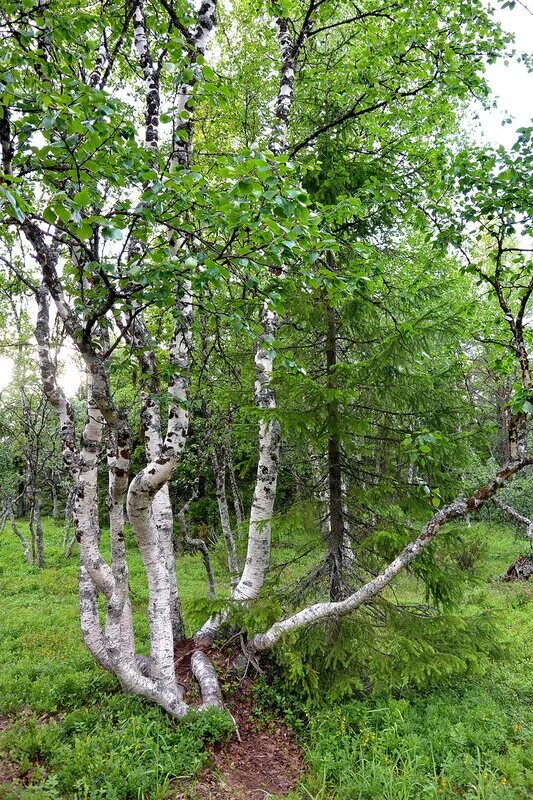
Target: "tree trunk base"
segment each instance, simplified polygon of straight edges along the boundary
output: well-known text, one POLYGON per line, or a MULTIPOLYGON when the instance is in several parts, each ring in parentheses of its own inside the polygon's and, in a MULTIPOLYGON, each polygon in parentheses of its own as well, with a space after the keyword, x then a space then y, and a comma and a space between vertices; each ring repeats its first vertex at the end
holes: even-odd
POLYGON ((533 556, 520 556, 509 568, 503 578, 504 581, 523 580, 529 580, 529 578, 533 576, 533 556))

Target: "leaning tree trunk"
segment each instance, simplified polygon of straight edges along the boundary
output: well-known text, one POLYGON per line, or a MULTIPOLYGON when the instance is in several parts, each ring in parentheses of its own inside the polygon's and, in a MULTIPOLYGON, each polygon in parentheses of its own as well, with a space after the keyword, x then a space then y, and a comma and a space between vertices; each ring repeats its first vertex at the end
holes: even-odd
POLYGON ((13 506, 9 497, 5 499, 5 512, 9 521, 14 534, 15 534, 21 543, 25 560, 29 564, 33 564, 34 562, 31 550, 30 544, 17 525, 13 506))
POLYGON ((495 496, 493 499, 494 504, 496 505, 517 523, 525 527, 525 537, 531 542, 533 542, 533 521, 528 518, 517 511, 512 507, 495 496))
POLYGON ((212 455, 212 461, 215 480, 216 495, 222 532, 227 553, 227 560, 231 583, 233 586, 237 586, 239 572, 236 551, 235 542, 232 530, 226 492, 226 461, 225 452, 223 447, 218 453, 215 448, 212 455))
POLYGON ((422 529, 420 535, 406 546, 392 562, 378 575, 341 601, 333 602, 317 603, 273 624, 267 631, 253 637, 248 646, 249 652, 253 655, 270 649, 278 643, 283 636, 290 632, 327 619, 336 619, 351 613, 380 593, 395 577, 406 569, 431 543, 445 524, 451 520, 463 517, 480 509, 512 477, 520 471, 533 463, 533 459, 525 458, 518 460, 509 460, 489 483, 478 490, 468 498, 461 497, 438 510, 422 529))

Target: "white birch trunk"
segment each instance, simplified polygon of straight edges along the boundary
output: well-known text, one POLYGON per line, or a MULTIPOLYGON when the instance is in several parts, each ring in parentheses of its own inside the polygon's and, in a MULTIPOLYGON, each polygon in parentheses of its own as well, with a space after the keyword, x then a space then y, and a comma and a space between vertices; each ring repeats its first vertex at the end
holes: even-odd
MULTIPOLYGON (((179 596, 173 540, 173 515, 168 484, 166 482, 153 498, 151 506, 151 524, 154 529, 154 536, 159 539, 161 549, 168 572, 170 591, 170 605, 173 634, 175 641, 184 637, 184 627, 179 596)), ((151 395, 157 388, 155 374, 155 355, 153 351, 146 352, 148 334, 141 319, 137 318, 133 331, 133 340, 140 353, 139 362, 148 379, 142 394, 142 408, 141 419, 144 435, 146 456, 149 462, 158 459, 162 445, 160 412, 159 403, 155 401, 151 395)))
POLYGON ((199 711, 210 707, 214 707, 223 708, 223 703, 221 689, 212 663, 208 656, 201 650, 198 650, 193 653, 191 660, 191 667, 194 675, 200 687, 202 702, 199 711))
POLYGON ((128 492, 128 515, 138 543, 147 575, 149 595, 149 614, 151 638, 151 674, 165 692, 174 693, 178 704, 182 703, 182 694, 175 677, 171 607, 171 594, 169 574, 157 530, 151 523, 151 505, 156 494, 168 481, 185 447, 189 418, 187 406, 188 392, 188 376, 191 342, 192 304, 189 285, 186 285, 183 298, 178 302, 176 325, 170 349, 170 356, 174 374, 169 386, 171 402, 166 436, 158 455, 133 479, 128 492))
POLYGON ((503 511, 511 517, 515 522, 526 527, 525 535, 527 539, 533 542, 533 521, 528 518, 506 503, 494 496, 493 502, 503 511))
MULTIPOLYGON (((233 601, 250 601, 257 597, 263 585, 270 565, 271 531, 276 493, 281 441, 281 431, 278 421, 262 419, 259 424, 259 456, 256 481, 250 513, 247 552, 244 568, 240 578, 231 595, 233 601)), ((308 16, 297 42, 292 41, 289 31, 289 20, 277 19, 278 41, 282 59, 280 82, 270 148, 273 154, 280 155, 286 148, 289 115, 292 103, 297 57, 312 25, 308 16)), ((258 408, 265 411, 273 411, 276 407, 276 399, 272 384, 273 363, 274 355, 272 348, 279 324, 278 316, 265 300, 261 314, 262 333, 258 341, 255 357, 256 374, 255 387, 255 401, 258 408)), ((227 611, 206 620, 196 636, 199 641, 211 642, 220 625, 227 617, 227 611)), ((282 268, 281 277, 285 274, 282 268)))
MULTIPOLYGON (((171 400, 166 435, 161 442, 160 429, 157 451, 130 485, 127 498, 129 515, 144 563, 148 579, 151 650, 147 676, 141 672, 142 660, 134 656, 123 532, 123 500, 128 478, 129 454, 124 448, 128 438, 125 418, 115 408, 109 388, 107 373, 98 349, 93 347, 91 329, 69 304, 57 272, 59 248, 47 245, 45 235, 37 224, 26 218, 21 228, 33 247, 36 259, 42 270, 44 285, 39 292, 39 314, 36 332, 43 383, 47 395, 60 415, 64 459, 75 481, 74 519, 81 557, 80 584, 80 607, 85 641, 96 659, 116 674, 124 688, 156 702, 176 717, 188 711, 175 677, 173 648, 171 571, 175 574, 171 536, 172 522, 167 484, 185 445, 188 423, 188 377, 192 313, 190 283, 186 283, 183 296, 176 305, 176 326, 170 349, 170 360, 175 374, 168 387, 171 400), (81 450, 77 450, 72 408, 57 384, 54 366, 49 355, 48 305, 46 289, 50 292, 67 333, 76 341, 89 373, 88 415, 83 434, 81 450), (112 563, 110 568, 99 553, 97 477, 100 438, 105 419, 113 436, 108 455, 112 563), (105 634, 101 629, 97 601, 97 592, 103 593, 109 602, 105 634), (171 531, 166 540, 162 533, 163 528, 171 531)), ((133 8, 135 45, 144 74, 146 93, 146 144, 153 149, 157 147, 159 112, 158 74, 151 60, 143 0, 137 0, 133 8)), ((189 59, 193 64, 205 48, 209 34, 215 23, 215 1, 207 0, 200 7, 194 32, 189 36, 189 59)), ((194 670, 203 695, 203 705, 220 704, 218 684, 208 658, 200 654, 194 657, 194 670)), ((99 86, 107 55, 105 37, 89 84, 99 86)), ((172 167, 182 162, 177 159, 173 147, 172 167)))
POLYGON ((116 431, 108 431, 106 438, 109 487, 108 501, 112 564, 114 583, 113 593, 108 602, 105 633, 106 647, 112 661, 124 659, 132 666, 135 660, 135 649, 132 614, 128 583, 128 570, 124 534, 124 505, 129 477, 129 447, 119 447, 116 431))
POLYGON ((354 611, 379 593, 421 553, 433 540, 443 526, 452 519, 464 516, 477 510, 499 490, 513 475, 532 463, 531 459, 510 461, 497 473, 491 482, 466 499, 460 498, 438 510, 423 528, 419 536, 405 547, 397 557, 378 575, 344 600, 333 602, 317 603, 281 621, 274 623, 267 632, 254 636, 249 645, 250 653, 256 653, 271 649, 285 634, 324 619, 341 617, 354 611))
POLYGON ((220 454, 215 451, 212 456, 213 470, 214 470, 217 502, 222 532, 227 553, 227 558, 228 568, 232 585, 236 586, 238 582, 238 566, 235 543, 232 530, 228 505, 227 501, 225 476, 226 470, 226 461, 224 449, 220 454))
MULTIPOLYGON (((279 423, 275 420, 262 421, 259 426, 259 456, 256 481, 250 513, 247 554, 244 568, 240 579, 232 594, 232 599, 240 601, 256 599, 262 587, 269 567, 271 542, 271 521, 273 515, 279 466, 281 435, 279 423)), ((273 411, 277 405, 272 385, 273 355, 271 347, 276 335, 278 324, 277 315, 265 304, 262 315, 263 332, 255 356, 256 373, 255 392, 256 405, 263 411, 273 411)))

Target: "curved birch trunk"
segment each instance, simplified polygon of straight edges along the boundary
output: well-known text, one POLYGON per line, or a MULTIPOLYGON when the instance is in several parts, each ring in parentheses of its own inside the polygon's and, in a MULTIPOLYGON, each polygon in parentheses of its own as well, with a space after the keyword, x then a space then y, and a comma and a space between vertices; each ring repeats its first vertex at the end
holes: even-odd
MULTIPOLYGON (((144 376, 144 383, 141 393, 141 425, 144 437, 146 458, 151 462, 158 457, 162 445, 161 422, 159 401, 154 400, 154 395, 159 393, 159 386, 156 374, 156 360, 154 351, 149 348, 148 331, 139 315, 133 323, 130 339, 138 351, 138 361, 144 376)), ((170 606, 174 641, 184 637, 184 628, 177 579, 175 555, 173 541, 173 515, 168 484, 166 482, 155 495, 151 504, 151 524, 154 528, 154 536, 159 539, 163 556, 168 572, 170 588, 170 606)))
MULTIPOLYGON (((240 579, 232 594, 232 599, 238 601, 255 599, 263 585, 269 567, 271 540, 271 521, 273 515, 279 466, 281 435, 279 423, 275 420, 262 420, 259 426, 259 456, 256 481, 250 513, 247 554, 244 568, 240 579)), ((273 368, 273 354, 270 348, 277 332, 278 322, 277 315, 265 305, 263 309, 262 320, 263 333, 255 356, 256 372, 255 391, 257 407, 265 411, 275 410, 276 405, 275 395, 271 384, 273 368)))
POLYGON ((187 406, 188 392, 188 374, 191 344, 192 309, 190 285, 185 285, 183 298, 178 301, 176 326, 170 348, 170 358, 174 373, 168 388, 171 402, 169 410, 167 432, 157 457, 135 476, 129 487, 127 499, 128 516, 140 550, 148 580, 150 633, 151 645, 150 655, 152 676, 164 692, 175 695, 176 708, 183 707, 182 692, 176 681, 174 665, 174 645, 171 610, 171 587, 165 556, 157 530, 151 522, 151 507, 155 496, 168 481, 185 448, 189 419, 187 406))
POLYGON ((198 709, 201 710, 211 707, 223 708, 223 701, 220 687, 213 664, 207 655, 202 650, 198 650, 193 653, 191 660, 191 668, 200 688, 202 700, 202 704, 198 709))
MULTIPOLYGON (((271 543, 271 524, 276 494, 281 436, 279 423, 275 420, 263 421, 259 423, 259 456, 256 481, 250 512, 246 561, 240 579, 231 594, 231 601, 251 601, 257 597, 262 587, 269 568, 271 543)), ((275 397, 271 382, 273 367, 273 353, 269 348, 276 333, 278 321, 277 316, 265 302, 262 315, 263 332, 255 357, 256 370, 255 393, 257 406, 263 410, 274 410, 276 405, 275 397)), ((198 641, 208 643, 212 640, 221 624, 227 619, 227 611, 209 618, 196 634, 198 641)))
MULTIPOLYGON (((21 226, 42 271, 43 284, 37 293, 39 311, 36 330, 42 379, 47 397, 59 413, 64 460, 75 482, 74 521, 81 554, 80 603, 84 640, 97 661, 116 675, 124 688, 157 703, 174 716, 182 716, 188 709, 176 680, 173 657, 172 576, 175 572, 172 544, 172 518, 167 484, 185 446, 188 423, 187 398, 192 309, 189 281, 184 285, 183 297, 175 304, 176 325, 170 348, 170 359, 174 374, 168 389, 171 398, 166 436, 155 443, 147 465, 131 482, 127 495, 128 513, 146 569, 148 582, 151 649, 149 662, 134 653, 123 531, 125 495, 129 468, 129 432, 125 416, 115 409, 102 352, 107 352, 105 329, 97 315, 86 319, 70 305, 58 274, 59 247, 47 244, 47 234, 27 216, 21 226), (55 369, 49 353, 48 291, 66 331, 75 342, 87 368, 89 389, 86 422, 78 451, 72 408, 57 383, 55 369), (112 558, 111 566, 102 558, 99 548, 97 477, 100 441, 104 422, 110 427, 108 447, 109 501, 112 558), (108 599, 105 632, 100 626, 97 599, 98 592, 108 599)), ((134 0, 129 19, 134 16, 134 42, 145 80, 146 124, 145 142, 148 148, 157 149, 159 114, 159 65, 154 67, 150 54, 143 0, 134 0)), ((195 65, 215 24, 216 0, 206 0, 200 7, 194 29, 185 33, 188 60, 195 65)), ((195 673, 203 695, 203 705, 219 704, 216 689, 216 678, 206 656, 195 657, 195 673)), ((91 86, 102 86, 107 77, 114 54, 107 54, 104 41, 89 80, 91 86)), ((189 164, 191 121, 186 144, 178 134, 173 142, 171 165, 189 164)), ((178 104, 185 108, 191 87, 182 85, 178 104)), ((178 119, 177 132, 182 133, 183 123, 178 119)), ((202 70, 192 69, 196 81, 202 70)), ((174 254, 181 245, 171 242, 174 254)))
POLYGON ((257 653, 271 649, 285 634, 303 627, 328 618, 338 618, 351 613, 378 594, 420 554, 430 544, 441 529, 448 521, 465 516, 479 509, 513 476, 525 467, 533 464, 533 459, 510 460, 495 476, 490 483, 480 489, 467 499, 459 498, 436 512, 422 530, 419 536, 405 547, 393 561, 378 575, 344 600, 336 602, 317 603, 281 621, 274 623, 267 632, 255 635, 249 644, 250 653, 257 653))
MULTIPOLYGON (((281 439, 281 430, 278 421, 262 419, 259 425, 259 457, 256 481, 250 513, 247 554, 244 569, 240 579, 231 596, 231 600, 248 601, 257 597, 263 585, 269 568, 271 543, 271 531, 278 477, 281 439)), ((313 1, 309 8, 299 35, 295 40, 291 38, 288 18, 278 18, 276 22, 278 43, 282 61, 274 124, 270 147, 273 154, 280 155, 286 149, 289 118, 293 100, 297 63, 301 49, 311 30, 313 22, 312 15, 316 7, 313 1)), ((277 407, 272 381, 274 354, 272 348, 279 326, 279 316, 264 302, 261 318, 262 333, 258 341, 255 357, 256 374, 255 387, 255 405, 263 411, 273 411, 277 407)), ((282 268, 280 278, 284 277, 286 271, 282 268)))

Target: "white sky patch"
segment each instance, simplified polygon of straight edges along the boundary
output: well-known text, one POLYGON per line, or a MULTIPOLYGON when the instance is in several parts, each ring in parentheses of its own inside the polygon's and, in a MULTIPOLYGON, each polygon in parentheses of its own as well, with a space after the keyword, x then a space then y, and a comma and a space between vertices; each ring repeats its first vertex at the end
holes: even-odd
MULTIPOLYGON (((474 111, 479 120, 474 125, 475 136, 480 142, 496 146, 501 145, 509 149, 516 140, 516 128, 533 125, 533 73, 529 73, 525 65, 516 58, 505 64, 503 59, 488 67, 486 75, 497 102, 497 108, 486 111, 478 106, 474 111), (513 118, 511 124, 501 124, 509 117, 513 118)), ((533 0, 529 0, 531 4, 531 12, 527 6, 517 3, 513 9, 497 9, 495 16, 505 30, 513 34, 515 38, 514 46, 518 57, 522 53, 532 54, 533 50, 533 0)))
POLYGON ((66 348, 62 348, 60 352, 60 360, 58 372, 58 383, 65 393, 68 398, 72 398, 76 393, 85 377, 84 372, 79 363, 78 359, 66 348))

